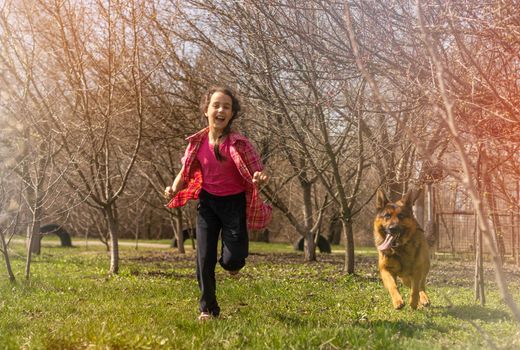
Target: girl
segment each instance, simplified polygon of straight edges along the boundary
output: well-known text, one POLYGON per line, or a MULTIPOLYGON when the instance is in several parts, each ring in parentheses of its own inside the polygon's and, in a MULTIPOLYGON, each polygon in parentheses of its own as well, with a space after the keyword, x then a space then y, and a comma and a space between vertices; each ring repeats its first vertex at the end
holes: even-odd
POLYGON ((203 321, 219 315, 220 311, 216 298, 215 268, 217 260, 217 246, 220 232, 222 236, 221 256, 219 260, 220 265, 231 274, 236 274, 245 264, 245 259, 248 255, 248 229, 260 229, 266 226, 271 218, 272 208, 259 198, 258 187, 267 181, 268 177, 265 173, 259 156, 247 138, 231 130, 231 125, 240 110, 240 103, 229 88, 222 87, 213 87, 201 98, 201 111, 207 120, 209 126, 187 138, 189 143, 182 161, 182 167, 171 186, 166 187, 164 195, 173 199, 167 204, 170 208, 182 206, 190 199, 199 199, 196 233, 197 237, 197 277, 201 295, 199 320, 203 321))

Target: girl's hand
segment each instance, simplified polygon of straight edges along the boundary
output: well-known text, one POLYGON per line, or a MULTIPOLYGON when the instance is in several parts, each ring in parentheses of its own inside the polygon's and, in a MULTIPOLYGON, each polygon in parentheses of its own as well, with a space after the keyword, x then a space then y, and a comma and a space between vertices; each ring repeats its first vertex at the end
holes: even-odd
POLYGON ((165 188, 164 192, 164 196, 166 199, 170 199, 174 197, 176 194, 176 190, 175 192, 172 186, 169 186, 165 188))
POLYGON ((262 171, 258 171, 253 174, 253 184, 254 184, 258 187, 263 185, 264 184, 268 181, 268 176, 262 171))
POLYGON ((172 185, 165 188, 164 192, 164 196, 167 200, 172 198, 185 187, 185 183, 183 179, 182 178, 182 174, 184 170, 184 165, 181 170, 177 175, 172 185))

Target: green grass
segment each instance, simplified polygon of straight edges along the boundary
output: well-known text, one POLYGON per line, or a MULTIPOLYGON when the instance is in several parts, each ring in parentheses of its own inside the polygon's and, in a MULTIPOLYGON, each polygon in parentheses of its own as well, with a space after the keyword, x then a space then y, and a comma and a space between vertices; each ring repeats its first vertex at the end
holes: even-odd
MULTIPOLYGON (((493 282, 487 282, 487 305, 483 308, 473 301, 471 266, 460 262, 434 260, 428 286, 432 307, 414 311, 407 306, 398 312, 392 309, 390 300, 378 277, 373 248, 360 250, 364 253, 357 257, 357 275, 343 275, 343 253, 318 256, 319 263, 302 263, 301 255, 293 252, 289 245, 252 243, 248 264, 238 279, 230 277, 217 266, 218 295, 223 317, 202 324, 197 322, 198 289, 194 274, 194 256, 187 241, 188 254, 182 257, 170 249, 121 247, 121 272, 116 277, 108 274, 108 257, 102 246, 89 245, 88 250, 83 246, 67 249, 54 246, 56 242, 48 242, 34 259, 30 281, 23 281, 24 256, 22 246, 16 245, 11 255, 18 282, 9 283, 4 272, 0 281, 0 348, 13 349, 286 349, 476 349, 489 348, 514 349, 520 347, 519 327, 501 302, 493 282)), ((510 284, 516 301, 520 301, 520 289, 517 278, 510 284)), ((403 289, 406 299, 409 292, 403 289)))

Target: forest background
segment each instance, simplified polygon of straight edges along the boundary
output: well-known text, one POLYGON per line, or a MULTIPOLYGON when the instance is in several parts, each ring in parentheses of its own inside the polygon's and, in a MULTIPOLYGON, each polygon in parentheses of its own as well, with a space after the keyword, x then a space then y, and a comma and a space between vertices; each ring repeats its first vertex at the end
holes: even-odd
MULTIPOLYGON (((518 260, 518 240, 502 241, 502 215, 511 215, 511 230, 519 213, 520 153, 519 73, 520 61, 520 18, 516 1, 487 2, 359 1, 194 1, 160 0, 96 1, 5 0, 0 2, 0 89, 2 253, 8 259, 6 246, 13 235, 23 232, 32 248, 42 225, 56 222, 78 237, 99 237, 110 250, 110 272, 119 272, 118 238, 171 238, 194 225, 194 206, 176 210, 166 210, 162 192, 178 172, 187 136, 206 125, 199 111, 199 98, 209 85, 226 84, 238 92, 245 109, 236 127, 254 141, 272 178, 261 192, 272 203, 276 211, 268 232, 251 232, 252 238, 291 242, 305 238, 304 261, 316 260, 315 241, 318 233, 345 245, 345 272, 355 272, 355 246, 370 245, 374 195, 380 187, 395 199, 410 189, 417 190, 416 215, 428 234, 438 231, 434 209, 474 213, 476 227, 500 277, 500 265, 507 250, 518 260)), ((520 314, 499 282, 503 297, 518 319, 520 314)), ((25 274, 30 275, 30 249, 25 274)))

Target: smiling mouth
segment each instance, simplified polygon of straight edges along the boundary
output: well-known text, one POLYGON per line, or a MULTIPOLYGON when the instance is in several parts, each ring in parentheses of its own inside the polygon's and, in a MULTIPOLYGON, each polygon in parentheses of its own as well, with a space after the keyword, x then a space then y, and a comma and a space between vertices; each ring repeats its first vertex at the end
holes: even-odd
POLYGON ((377 246, 377 249, 381 251, 386 251, 392 248, 395 248, 399 246, 399 244, 398 240, 400 237, 400 233, 396 234, 398 235, 387 234, 385 238, 384 242, 377 246))

